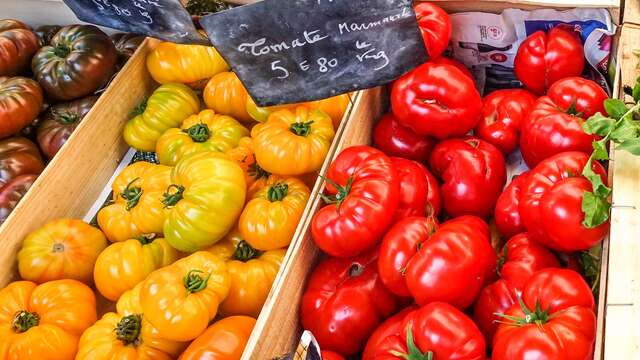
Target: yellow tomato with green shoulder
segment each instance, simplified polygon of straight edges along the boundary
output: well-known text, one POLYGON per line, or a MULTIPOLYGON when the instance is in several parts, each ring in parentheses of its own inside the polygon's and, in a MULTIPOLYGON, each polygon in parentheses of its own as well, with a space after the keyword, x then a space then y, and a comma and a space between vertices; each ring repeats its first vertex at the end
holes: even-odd
POLYGON ((173 82, 187 84, 210 78, 218 73, 229 70, 229 66, 218 52, 213 46, 194 45, 178 44, 170 42, 162 42, 155 47, 148 55, 146 60, 147 68, 153 79, 160 84, 173 83, 173 82))
POLYGON ((97 289, 104 297, 112 301, 116 300, 126 291, 131 289, 146 278, 152 271, 171 264, 179 258, 179 252, 175 249, 163 238, 149 238, 142 236, 138 238, 115 243, 107 247, 97 258, 94 269, 94 281, 97 289))
POLYGON ((236 119, 244 123, 253 121, 246 108, 246 103, 249 95, 241 81, 234 72, 229 71, 227 72, 222 72, 212 77, 208 82, 203 92, 204 101, 208 108, 212 109, 217 113, 231 116, 236 119))
POLYGON ((183 122, 180 128, 172 128, 167 130, 158 140, 156 144, 156 153, 161 164, 173 166, 184 157, 198 152, 209 151, 226 152, 238 146, 240 140, 249 135, 249 131, 241 124, 233 118, 229 116, 216 114, 213 110, 207 109, 189 117, 183 122))
POLYGON ((230 287, 228 295, 220 306, 219 311, 222 316, 241 315, 246 315, 254 317, 258 316, 265 302, 286 253, 286 249, 279 249, 267 251, 260 251, 253 248, 245 241, 238 230, 233 230, 222 240, 206 250, 222 258, 226 262, 230 279, 230 287))
POLYGON ((254 248, 260 250, 274 250, 287 246, 291 241, 305 208, 310 195, 310 190, 301 180, 294 178, 286 178, 272 177, 267 185, 257 191, 246 205, 240 217, 238 225, 243 238, 254 248))
POLYGON ((123 134, 126 142, 132 147, 142 151, 154 151, 158 138, 167 130, 171 128, 178 127, 185 119, 199 111, 200 107, 200 102, 195 92, 185 85, 173 83, 170 83, 159 86, 145 102, 134 110, 135 116, 126 123, 123 134))
POLYGON ((205 249, 221 239, 231 230, 238 218, 245 203, 246 189, 245 176, 242 169, 236 162, 226 155, 218 152, 203 152, 188 156, 179 161, 171 173, 171 183, 165 192, 163 200, 163 204, 167 211, 163 229, 163 233, 167 241, 175 248, 184 252, 192 252, 205 249))
POLYGON ((259 124, 253 127, 251 134, 254 141, 254 149, 257 162, 260 167, 273 174, 292 176, 300 175, 316 171, 321 167, 328 152, 335 134, 331 118, 323 112, 316 110, 311 110, 304 106, 299 106, 292 110, 280 110, 270 115, 267 122, 259 124))
POLYGON ((107 247, 107 241, 103 233, 98 229, 80 220, 74 219, 57 219, 46 224, 28 235, 24 240, 21 249, 18 254, 18 267, 21 278, 39 283, 63 279, 74 279, 89 285, 92 285, 94 264, 99 255, 107 247))
POLYGON ((230 279, 225 262, 217 256, 205 251, 199 251, 168 266, 153 272, 145 279, 141 286, 139 298, 141 307, 147 320, 156 328, 160 337, 174 341, 188 341, 197 337, 205 331, 209 323, 216 315, 220 304, 227 296, 230 286, 230 279))

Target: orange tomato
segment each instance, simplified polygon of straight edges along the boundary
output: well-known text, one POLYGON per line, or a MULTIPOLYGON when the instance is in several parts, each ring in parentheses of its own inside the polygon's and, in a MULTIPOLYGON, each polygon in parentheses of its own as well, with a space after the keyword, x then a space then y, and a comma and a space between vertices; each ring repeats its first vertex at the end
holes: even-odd
POLYGON ((240 360, 256 321, 255 319, 247 316, 232 316, 220 320, 211 325, 205 332, 193 341, 180 357, 179 360, 240 360))
POLYGON ((84 330, 93 324, 96 320, 96 302, 94 294, 89 287, 75 280, 66 279, 51 281, 40 285, 27 281, 17 281, 0 290, 0 359, 25 360, 73 359, 76 353, 79 339, 84 330))
POLYGON ((17 257, 19 273, 23 279, 41 283, 54 280, 65 279, 74 279, 90 285, 93 279, 93 270, 94 264, 99 255, 107 246, 107 241, 104 235, 100 230, 77 219, 59 219, 50 222, 27 236, 17 257))
POLYGON ((247 201, 251 198, 253 194, 266 185, 268 179, 271 175, 257 164, 253 148, 253 140, 249 137, 243 137, 240 141, 237 147, 226 152, 226 154, 238 163, 244 171, 247 185, 247 201))
POLYGON ((246 104, 249 94, 240 80, 234 72, 221 72, 212 77, 207 84, 203 92, 204 101, 208 108, 213 109, 216 113, 230 116, 242 122, 251 122, 253 120, 246 110, 246 104))
POLYGON ((305 104, 312 109, 320 110, 330 116, 332 120, 335 129, 337 129, 341 122, 342 118, 348 107, 350 102, 350 94, 344 94, 324 99, 310 102, 305 104))

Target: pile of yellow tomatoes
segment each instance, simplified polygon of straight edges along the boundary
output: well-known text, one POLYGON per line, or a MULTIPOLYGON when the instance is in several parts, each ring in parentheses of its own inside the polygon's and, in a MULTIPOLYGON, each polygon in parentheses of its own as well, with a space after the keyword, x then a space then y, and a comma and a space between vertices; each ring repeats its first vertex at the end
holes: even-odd
POLYGON ((0 359, 173 359, 197 359, 208 354, 217 360, 239 358, 268 294, 309 199, 310 191, 331 145, 337 127, 350 101, 347 95, 308 103, 264 108, 256 106, 238 78, 213 47, 161 43, 147 55, 147 68, 159 87, 135 111, 124 130, 124 141, 137 150, 156 153, 159 163, 141 161, 130 164, 119 173, 112 184, 112 199, 97 212, 97 228, 78 219, 57 219, 32 232, 23 242, 17 261, 21 279, 0 290, 0 359), (97 320, 104 306, 110 311, 97 320))

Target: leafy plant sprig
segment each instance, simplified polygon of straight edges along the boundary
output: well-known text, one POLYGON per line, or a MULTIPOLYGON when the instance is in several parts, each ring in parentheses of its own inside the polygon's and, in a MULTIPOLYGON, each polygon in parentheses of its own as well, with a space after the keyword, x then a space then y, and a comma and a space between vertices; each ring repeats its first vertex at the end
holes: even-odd
POLYGON ((592 192, 585 193, 582 202, 582 210, 586 216, 582 224, 588 228, 594 228, 608 221, 611 205, 608 199, 612 191, 602 180, 599 174, 595 173, 592 168, 593 161, 610 160, 607 146, 610 140, 616 145, 616 150, 625 150, 636 156, 640 155, 640 124, 634 120, 640 113, 640 76, 636 81, 634 88, 625 87, 625 92, 633 98, 633 102, 628 104, 618 99, 606 99, 603 106, 609 116, 605 116, 599 112, 587 119, 583 126, 583 130, 588 134, 596 134, 603 138, 592 143, 593 151, 582 173, 592 184, 592 192))

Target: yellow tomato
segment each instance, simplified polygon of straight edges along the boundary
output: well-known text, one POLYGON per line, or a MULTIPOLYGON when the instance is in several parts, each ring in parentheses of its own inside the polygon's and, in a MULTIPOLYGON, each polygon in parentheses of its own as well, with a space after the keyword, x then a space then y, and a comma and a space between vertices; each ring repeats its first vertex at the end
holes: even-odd
POLYGON ((264 252, 253 249, 242 237, 238 230, 233 230, 224 240, 217 243, 207 250, 226 261, 230 278, 230 288, 227 298, 222 302, 219 311, 223 316, 238 315, 258 316, 270 291, 287 249, 279 249, 264 252))
POLYGON ((146 57, 147 68, 155 81, 161 84, 173 82, 182 83, 190 83, 209 78, 223 71, 227 71, 229 68, 223 58, 213 46, 191 45, 186 45, 167 42, 162 42, 146 57))
POLYGON ((246 316, 232 316, 220 320, 211 325, 204 333, 194 340, 180 357, 179 360, 240 360, 256 322, 256 319, 246 316))
POLYGON ((98 212, 97 219, 99 225, 109 240, 114 242, 127 240, 146 234, 162 233, 167 211, 162 203, 164 194, 171 182, 171 174, 172 168, 163 165, 159 165, 141 161, 128 166, 115 178, 112 188, 114 203, 103 208, 98 212))
POLYGON ((247 91, 242 83, 235 73, 231 72, 222 72, 212 77, 207 84, 203 92, 204 100, 208 108, 212 109, 217 113, 231 116, 236 119, 242 122, 251 122, 252 120, 246 109, 246 103, 249 96, 247 91))
POLYGON ((132 239, 112 244, 101 253, 95 263, 94 272, 94 278, 96 287, 105 298, 115 301, 127 290, 131 289, 146 278, 152 271, 171 264, 179 258, 179 254, 164 238, 150 239, 141 236, 137 239, 132 239))
POLYGON ((252 130, 256 160, 260 167, 271 173, 281 175, 300 175, 316 171, 321 167, 328 152, 333 138, 335 134, 331 118, 319 110, 310 110, 303 106, 298 106, 295 111, 281 110, 270 115, 267 122, 255 126, 252 130))
POLYGON ((141 285, 140 294, 140 304, 148 321, 158 330, 158 335, 165 339, 176 341, 188 341, 195 338, 205 331, 210 320, 214 318, 217 313, 219 304, 225 299, 229 291, 230 280, 225 262, 220 258, 206 251, 199 251, 164 268, 152 272, 141 285))
POLYGON ((18 254, 18 268, 22 278, 39 283, 62 279, 74 279, 90 285, 92 282, 93 266, 101 251, 105 249, 107 245, 106 238, 100 230, 80 220, 72 219, 59 219, 50 222, 27 236, 23 242, 22 248, 18 254))
POLYGON ((246 107, 248 114, 256 121, 261 122, 265 122, 272 113, 284 109, 293 110, 298 106, 305 106, 312 110, 319 110, 324 112, 331 117, 335 130, 339 125, 343 116, 350 103, 350 94, 343 94, 340 95, 320 100, 296 104, 280 105, 265 107, 259 107, 250 96, 248 97, 246 107))
POLYGON ((218 115, 212 110, 203 110, 199 114, 193 115, 186 119, 182 124, 180 128, 172 128, 166 131, 158 140, 156 144, 156 153, 161 164, 173 166, 184 157, 198 152, 209 151, 225 152, 237 147, 240 139, 249 135, 249 131, 232 117, 224 115, 218 115))
POLYGON ((274 178, 272 182, 254 194, 252 199, 247 204, 240 217, 238 226, 243 237, 253 248, 260 250, 274 250, 287 246, 291 241, 303 213, 310 194, 308 187, 301 181, 295 178, 288 178, 284 179, 274 178))

